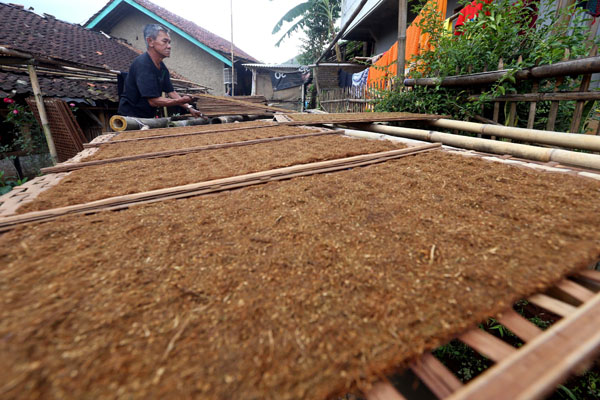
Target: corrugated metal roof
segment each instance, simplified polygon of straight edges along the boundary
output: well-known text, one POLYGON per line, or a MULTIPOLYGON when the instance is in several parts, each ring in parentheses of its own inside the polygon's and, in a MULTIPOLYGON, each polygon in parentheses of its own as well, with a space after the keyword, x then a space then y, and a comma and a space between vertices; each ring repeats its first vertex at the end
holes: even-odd
POLYGON ((281 70, 293 70, 295 71, 300 69, 304 67, 300 65, 288 64, 257 64, 247 63, 245 64, 241 64, 245 67, 251 69, 258 69, 281 70))

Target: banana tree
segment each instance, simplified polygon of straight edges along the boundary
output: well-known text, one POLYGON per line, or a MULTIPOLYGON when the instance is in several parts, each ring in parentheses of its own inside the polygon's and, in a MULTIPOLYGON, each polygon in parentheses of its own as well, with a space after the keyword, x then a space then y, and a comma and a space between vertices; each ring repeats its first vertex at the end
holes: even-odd
MULTIPOLYGON (((340 6, 341 0, 307 0, 297 5, 285 13, 283 17, 279 20, 273 29, 272 34, 277 34, 281 29, 284 23, 289 22, 293 23, 277 42, 275 46, 278 46, 287 38, 300 29, 311 29, 310 23, 311 15, 314 14, 326 20, 328 29, 327 35, 332 41, 336 35, 335 22, 339 15, 340 11, 340 6)), ((342 61, 340 47, 336 44, 335 48, 337 61, 342 61)))

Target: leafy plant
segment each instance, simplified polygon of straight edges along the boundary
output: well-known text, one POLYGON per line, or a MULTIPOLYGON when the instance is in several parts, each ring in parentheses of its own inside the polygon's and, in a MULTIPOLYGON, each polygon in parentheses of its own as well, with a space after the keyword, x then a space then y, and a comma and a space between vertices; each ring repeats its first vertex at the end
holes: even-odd
POLYGON ((592 370, 587 372, 583 376, 570 380, 566 384, 558 386, 558 389, 550 399, 566 399, 570 400, 589 399, 595 399, 600 398, 600 374, 596 371, 592 370))
POLYGON ((475 352, 468 346, 457 340, 453 340, 447 344, 439 347, 432 353, 452 370, 457 371, 458 376, 461 381, 466 382, 472 379, 484 371, 492 365, 491 361, 475 352))
MULTIPOLYGON (((335 22, 339 18, 341 9, 341 0, 306 0, 289 10, 277 23, 273 29, 273 34, 279 33, 284 23, 291 22, 292 24, 275 45, 279 46, 281 42, 299 30, 304 30, 308 38, 303 40, 302 51, 300 58, 301 64, 309 64, 315 61, 323 51, 327 43, 333 39, 336 33, 335 22)), ((338 61, 341 61, 341 55, 339 45, 336 44, 335 50, 338 61)))
POLYGON ((11 191, 13 187, 22 185, 23 184, 27 182, 27 178, 19 179, 15 181, 11 180, 5 180, 4 177, 5 173, 4 171, 0 171, 0 195, 2 195, 7 193, 11 191))
POLYGON ((3 102, 8 104, 8 113, 4 120, 13 126, 13 134, 15 138, 11 143, 3 145, 0 149, 0 153, 7 153, 13 151, 24 151, 28 154, 32 154, 36 152, 40 152, 47 151, 46 142, 41 129, 29 107, 17 103, 12 99, 8 98, 4 98, 3 102))
MULTIPOLYGON (((537 9, 552 10, 556 7, 554 0, 543 0, 528 2, 524 0, 499 0, 484 5, 478 16, 461 27, 462 35, 452 35, 444 31, 437 10, 433 4, 427 3, 421 10, 423 17, 418 25, 430 38, 431 49, 425 51, 409 60, 411 78, 434 77, 441 79, 448 76, 497 70, 501 60, 507 72, 499 81, 480 93, 474 93, 464 89, 436 87, 415 87, 407 91, 398 84, 395 90, 381 91, 375 107, 375 111, 400 111, 434 113, 448 115, 459 120, 492 113, 491 99, 511 93, 531 92, 531 82, 521 82, 514 79, 519 70, 542 64, 551 64, 562 60, 567 53, 573 58, 586 55, 594 42, 588 39, 590 17, 574 4, 569 7, 561 8, 557 13, 549 12, 541 14, 534 25, 532 19, 537 9), (469 94, 479 94, 476 101, 469 98, 469 94), (568 20, 567 15, 571 15, 569 24, 568 20)), ((560 102, 556 130, 567 130, 569 118, 574 106, 574 102, 560 102)), ((536 115, 536 129, 545 129, 549 105, 540 103, 536 115)), ((517 103, 517 116, 518 121, 526 121, 529 110, 529 103, 517 103)), ((554 91, 555 79, 540 81, 539 92, 554 91)), ((571 90, 575 88, 576 80, 566 77, 561 85, 560 90, 571 90)), ((587 105, 587 111, 591 113, 593 102, 587 105)), ((507 121, 508 110, 503 110, 507 121)))

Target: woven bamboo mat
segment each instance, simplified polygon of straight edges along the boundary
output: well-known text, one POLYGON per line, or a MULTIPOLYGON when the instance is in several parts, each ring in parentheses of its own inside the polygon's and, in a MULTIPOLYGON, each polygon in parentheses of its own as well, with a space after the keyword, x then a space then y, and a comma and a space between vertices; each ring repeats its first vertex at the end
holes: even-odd
MULTIPOLYGON (((51 133, 56 149, 59 162, 63 162, 77 155, 83 148, 83 143, 87 141, 84 135, 68 105, 64 101, 54 98, 44 98, 44 104, 51 133)), ((26 99, 29 106, 33 112, 40 125, 42 125, 36 103, 34 98, 31 97, 26 99)))
POLYGON ((309 113, 299 113, 274 116, 281 123, 296 124, 300 123, 309 125, 314 124, 345 123, 376 122, 408 121, 431 120, 443 118, 443 116, 438 115, 395 112, 365 112, 361 113, 318 113, 313 114, 309 113))
MULTIPOLYGON (((0 217, 6 217, 16 214, 17 209, 24 205, 32 202, 42 193, 60 183, 61 180, 70 173, 62 173, 50 174, 37 177, 17 187, 0 197, 0 217)), ((77 163, 86 158, 92 156, 99 148, 89 148, 78 153, 73 157, 62 164, 68 164, 77 163)), ((94 139, 91 143, 102 143, 110 140, 115 135, 111 134, 105 134, 94 139)))

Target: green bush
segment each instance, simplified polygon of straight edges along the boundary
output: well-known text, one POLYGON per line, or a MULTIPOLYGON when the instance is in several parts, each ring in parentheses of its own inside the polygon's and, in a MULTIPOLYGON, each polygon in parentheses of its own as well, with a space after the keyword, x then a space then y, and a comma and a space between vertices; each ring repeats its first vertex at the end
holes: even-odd
MULTIPOLYGON (((395 84, 396 89, 380 92, 374 107, 375 111, 398 111, 442 114, 457 119, 466 119, 478 115, 491 115, 493 104, 487 100, 510 93, 531 93, 532 82, 516 82, 515 75, 518 70, 538 65, 551 64, 564 59, 567 49, 571 59, 587 55, 593 43, 588 38, 590 17, 574 5, 558 12, 548 11, 538 18, 535 25, 530 26, 533 9, 554 10, 556 5, 554 0, 533 1, 524 6, 523 0, 500 0, 484 5, 477 18, 465 23, 460 36, 444 33, 436 8, 428 4, 423 7, 423 18, 419 25, 424 33, 429 33, 432 49, 410 59, 410 78, 433 77, 443 78, 449 76, 496 70, 501 59, 510 72, 497 82, 484 90, 468 88, 416 87, 407 89, 395 84), (471 94, 481 95, 478 101, 467 99, 471 94), (569 25, 562 16, 572 15, 569 25)), ((575 103, 561 102, 555 130, 567 130, 575 103)), ((548 103, 539 103, 536 115, 536 128, 544 130, 549 107, 548 103)), ((518 103, 517 112, 518 121, 526 121, 529 110, 529 102, 518 103)), ((539 92, 550 92, 554 90, 556 80, 550 79, 540 82, 539 92)), ((576 86, 576 80, 567 77, 561 85, 560 90, 573 90, 576 86)), ((591 110, 593 103, 586 106, 586 111, 591 110)), ((504 116, 508 115, 508 110, 502 110, 504 116)))

